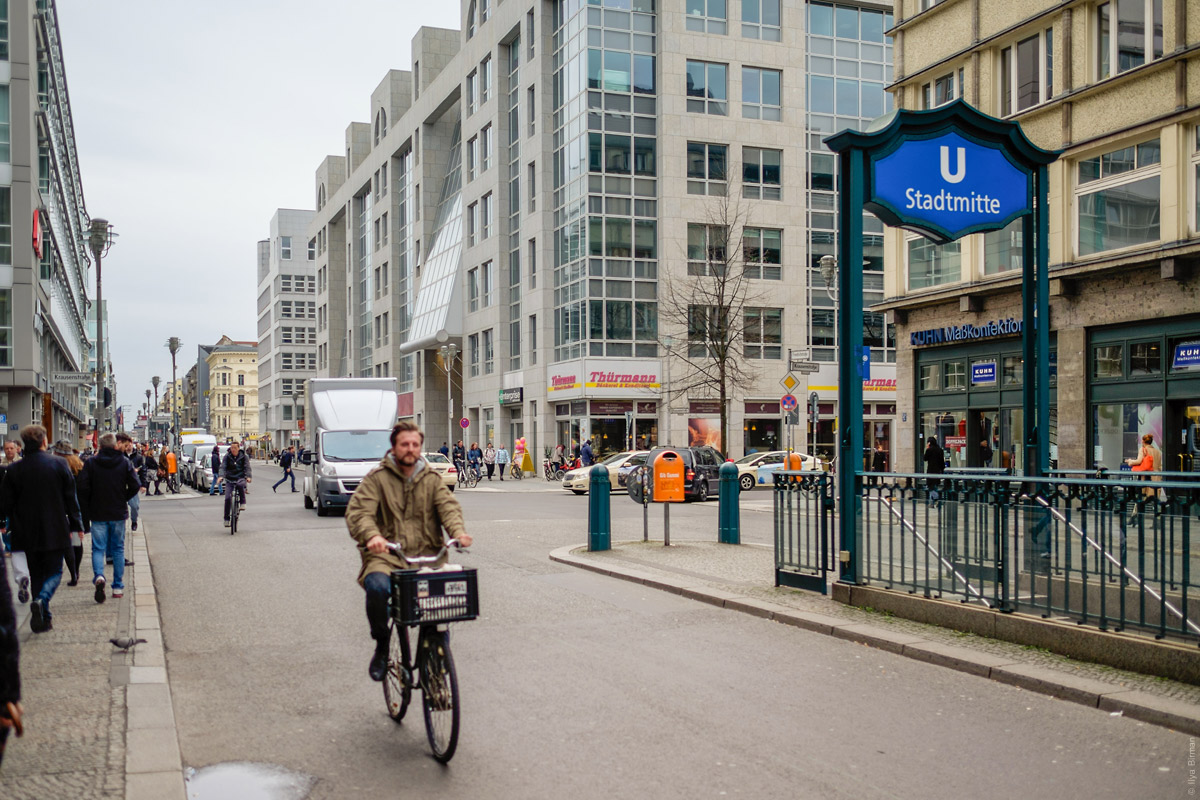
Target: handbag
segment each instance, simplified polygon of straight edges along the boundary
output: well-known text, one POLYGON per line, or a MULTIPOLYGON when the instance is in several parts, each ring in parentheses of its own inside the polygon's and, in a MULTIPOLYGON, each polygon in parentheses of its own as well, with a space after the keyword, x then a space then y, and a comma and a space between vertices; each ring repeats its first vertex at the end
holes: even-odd
POLYGON ((1167 502, 1167 494, 1165 489, 1159 488, 1157 491, 1157 499, 1161 502, 1167 502))

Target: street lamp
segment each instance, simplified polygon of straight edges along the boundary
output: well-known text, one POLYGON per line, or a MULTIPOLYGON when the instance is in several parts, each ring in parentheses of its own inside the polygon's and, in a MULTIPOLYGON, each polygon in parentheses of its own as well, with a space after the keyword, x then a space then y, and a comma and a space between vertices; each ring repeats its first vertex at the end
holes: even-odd
POLYGON ((179 410, 177 378, 176 375, 177 368, 176 363, 176 356, 181 347, 181 341, 179 337, 170 337, 166 345, 169 349, 172 360, 172 421, 175 449, 178 449, 179 435, 179 420, 178 416, 179 410))
POLYGON ((105 363, 103 329, 102 278, 101 269, 102 257, 106 255, 114 240, 113 226, 105 219, 92 218, 86 232, 90 249, 95 261, 96 271, 96 323, 97 337, 96 344, 97 352, 96 375, 97 397, 97 430, 101 430, 106 422, 107 410, 104 405, 105 371, 105 363))
POLYGON ((448 430, 448 444, 455 441, 454 434, 454 419, 452 393, 452 380, 453 362, 458 353, 458 346, 452 343, 439 347, 442 360, 442 367, 445 371, 447 376, 448 430))

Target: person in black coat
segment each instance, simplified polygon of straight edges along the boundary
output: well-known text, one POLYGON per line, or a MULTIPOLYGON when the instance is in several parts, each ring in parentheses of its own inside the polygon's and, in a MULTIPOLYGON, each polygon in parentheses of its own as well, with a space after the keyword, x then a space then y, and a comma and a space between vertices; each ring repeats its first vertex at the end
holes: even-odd
POLYGON ((92 533, 92 562, 96 602, 104 602, 106 580, 104 571, 106 555, 111 554, 113 565, 112 595, 116 598, 123 596, 125 559, 124 552, 125 522, 128 516, 128 501, 139 493, 140 484, 133 466, 117 447, 116 434, 104 432, 99 439, 99 453, 87 461, 79 475, 77 491, 85 528, 92 533))
POLYGON ((0 489, 0 518, 7 519, 14 532, 13 547, 26 553, 31 583, 31 631, 39 633, 53 629, 49 602, 61 582, 64 559, 71 555, 71 532, 82 534, 84 529, 76 496, 74 478, 66 461, 46 452, 46 430, 40 425, 29 425, 20 431, 24 447, 24 459, 9 467, 6 478, 0 489))

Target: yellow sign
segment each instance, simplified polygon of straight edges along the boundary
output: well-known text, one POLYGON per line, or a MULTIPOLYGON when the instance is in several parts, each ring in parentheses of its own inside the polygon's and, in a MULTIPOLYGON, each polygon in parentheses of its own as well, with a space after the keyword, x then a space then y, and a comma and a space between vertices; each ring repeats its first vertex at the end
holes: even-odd
POLYGON ((800 385, 800 380, 793 374, 789 372, 780 382, 783 387, 790 393, 797 387, 800 385))

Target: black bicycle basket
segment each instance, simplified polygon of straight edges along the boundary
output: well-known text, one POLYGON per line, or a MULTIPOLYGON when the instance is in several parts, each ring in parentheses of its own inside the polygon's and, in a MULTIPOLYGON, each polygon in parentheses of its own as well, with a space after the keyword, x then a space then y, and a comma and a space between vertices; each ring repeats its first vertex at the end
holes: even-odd
POLYGON ((477 618, 479 609, 476 568, 461 568, 451 571, 396 570, 391 573, 393 616, 401 625, 412 625, 468 621, 477 618))

